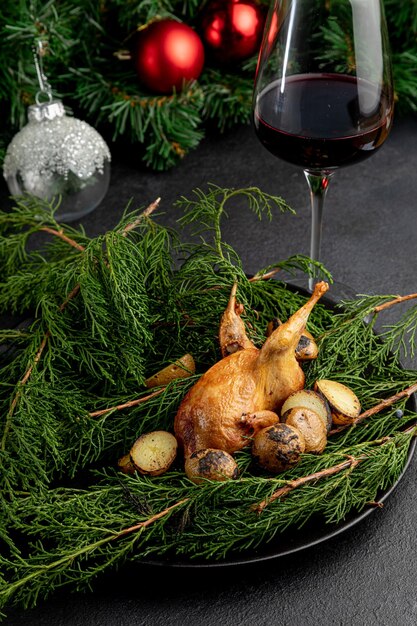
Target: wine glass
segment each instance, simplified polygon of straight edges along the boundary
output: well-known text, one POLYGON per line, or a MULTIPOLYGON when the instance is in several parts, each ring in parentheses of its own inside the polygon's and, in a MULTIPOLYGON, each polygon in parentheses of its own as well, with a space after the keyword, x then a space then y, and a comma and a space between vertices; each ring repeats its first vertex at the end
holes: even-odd
MULTIPOLYGON (((274 0, 271 5, 266 22, 255 78, 253 106, 253 116, 256 133, 262 144, 275 156, 302 167, 309 187, 312 213, 310 251, 310 258, 319 262, 324 202, 331 178, 338 168, 357 163, 373 154, 384 143, 392 126, 394 99, 388 37, 382 0, 274 0)), ((314 279, 310 277, 308 287, 312 291, 314 279)))

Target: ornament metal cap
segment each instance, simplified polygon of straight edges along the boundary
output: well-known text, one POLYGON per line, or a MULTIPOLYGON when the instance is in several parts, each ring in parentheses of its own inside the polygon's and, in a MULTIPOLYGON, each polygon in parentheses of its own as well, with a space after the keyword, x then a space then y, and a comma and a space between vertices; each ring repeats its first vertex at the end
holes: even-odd
POLYGON ((37 103, 28 107, 28 120, 40 122, 44 120, 52 120, 58 117, 63 117, 65 114, 65 109, 63 104, 61 100, 52 100, 48 102, 37 103))

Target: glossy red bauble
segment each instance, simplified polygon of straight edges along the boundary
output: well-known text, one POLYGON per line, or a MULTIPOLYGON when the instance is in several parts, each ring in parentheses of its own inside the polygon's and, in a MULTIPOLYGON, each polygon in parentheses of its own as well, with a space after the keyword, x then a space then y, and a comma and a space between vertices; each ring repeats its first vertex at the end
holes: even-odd
POLYGON ((164 19, 150 24, 138 32, 133 53, 133 59, 138 76, 142 85, 152 92, 166 94, 172 93, 174 87, 177 92, 181 91, 185 82, 196 79, 200 76, 204 63, 204 47, 198 34, 186 24, 169 19, 164 19))
POLYGON ((258 52, 262 37, 266 15, 266 10, 264 6, 259 4, 254 0, 213 0, 205 6, 200 17, 200 25, 201 35, 207 51, 216 61, 229 64, 242 61, 258 52))

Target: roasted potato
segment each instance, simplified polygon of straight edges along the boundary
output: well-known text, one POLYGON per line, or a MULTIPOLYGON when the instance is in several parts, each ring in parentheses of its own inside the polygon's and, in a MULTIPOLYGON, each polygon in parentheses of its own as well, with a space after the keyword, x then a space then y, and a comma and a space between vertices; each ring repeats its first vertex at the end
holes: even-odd
POLYGON ((120 470, 121 471, 126 474, 133 474, 137 470, 136 469, 131 460, 130 455, 129 453, 121 457, 118 461, 118 466, 120 470))
POLYGON ((191 354, 186 354, 175 362, 168 365, 145 380, 146 387, 151 388, 159 386, 164 386, 176 379, 182 378, 186 378, 194 374, 196 369, 194 359, 191 354))
POLYGON ((294 427, 283 423, 278 423, 260 430, 254 437, 252 445, 252 455, 255 461, 259 466, 268 471, 274 473, 282 472, 297 464, 301 456, 305 449, 305 443, 303 435, 294 427))
POLYGON ((360 414, 361 408, 359 400, 355 394, 350 388, 343 384, 338 382, 326 379, 321 379, 316 381, 315 386, 315 390, 322 394, 327 401, 330 407, 333 423, 338 425, 349 424, 353 422, 360 414))
MULTIPOLYGON (((298 361, 312 360, 316 359, 318 355, 318 347, 312 334, 308 331, 304 330, 301 336, 295 351, 295 355, 298 361)), ((276 328, 283 323, 277 318, 273 318, 267 325, 267 336, 269 336, 276 328)))
POLYGON ((305 330, 301 336, 295 352, 297 360, 302 361, 313 360, 317 358, 319 352, 318 347, 313 337, 309 331, 305 330))
POLYGON ((281 408, 281 421, 286 422, 286 415, 288 411, 295 407, 303 407, 311 410, 318 414, 322 419, 326 427, 327 432, 330 430, 332 422, 332 414, 328 402, 323 396, 323 395, 312 390, 302 389, 291 394, 284 403, 281 408))
POLYGON ((326 426, 322 418, 315 412, 310 409, 303 407, 295 407, 286 412, 286 424, 295 428, 303 435, 305 443, 305 452, 320 454, 324 450, 327 443, 327 431, 326 426))
POLYGON ((222 450, 210 448, 206 448, 195 452, 185 460, 185 472, 189 479, 196 484, 200 484, 205 479, 219 481, 223 481, 231 479, 236 479, 238 475, 238 467, 236 462, 230 454, 222 450))
POLYGON ((167 471, 175 459, 177 452, 177 441, 174 435, 166 431, 159 430, 146 433, 139 437, 133 445, 130 451, 130 458, 135 468, 142 474, 154 476, 160 475, 167 471))

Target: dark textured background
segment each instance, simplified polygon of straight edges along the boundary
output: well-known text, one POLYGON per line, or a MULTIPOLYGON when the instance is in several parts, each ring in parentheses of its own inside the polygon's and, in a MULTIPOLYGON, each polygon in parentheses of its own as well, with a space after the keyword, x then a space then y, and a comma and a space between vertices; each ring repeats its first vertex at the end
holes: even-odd
MULTIPOLYGON (((5 623, 12 626, 25 622, 33 626, 166 626, 178 624, 240 626, 277 624, 281 626, 352 625, 404 626, 417 624, 417 492, 416 477, 417 461, 414 457, 405 475, 382 509, 376 510, 359 524, 335 538, 292 556, 240 567, 189 571, 169 568, 127 567, 100 580, 91 594, 58 593, 34 610, 13 612, 5 623)), ((284 197, 297 212, 296 216, 277 217, 272 223, 258 221, 247 209, 233 208, 223 223, 224 238, 239 251, 248 274, 278 259, 309 250, 310 215, 304 176, 297 168, 277 160, 259 145, 250 127, 207 139, 174 170, 159 175, 131 165, 129 154, 120 154, 114 157, 110 190, 101 207, 82 221, 87 231, 92 235, 113 227, 130 198, 137 205, 144 205, 161 195, 161 221, 174 226, 179 214, 171 205, 181 194, 189 195, 192 189, 210 182, 229 187, 258 186, 264 190, 284 197)), ((410 293, 417 290, 417 118, 396 120, 392 133, 384 147, 369 160, 337 173, 330 186, 325 214, 322 259, 337 280, 351 287, 355 293, 410 293)))

